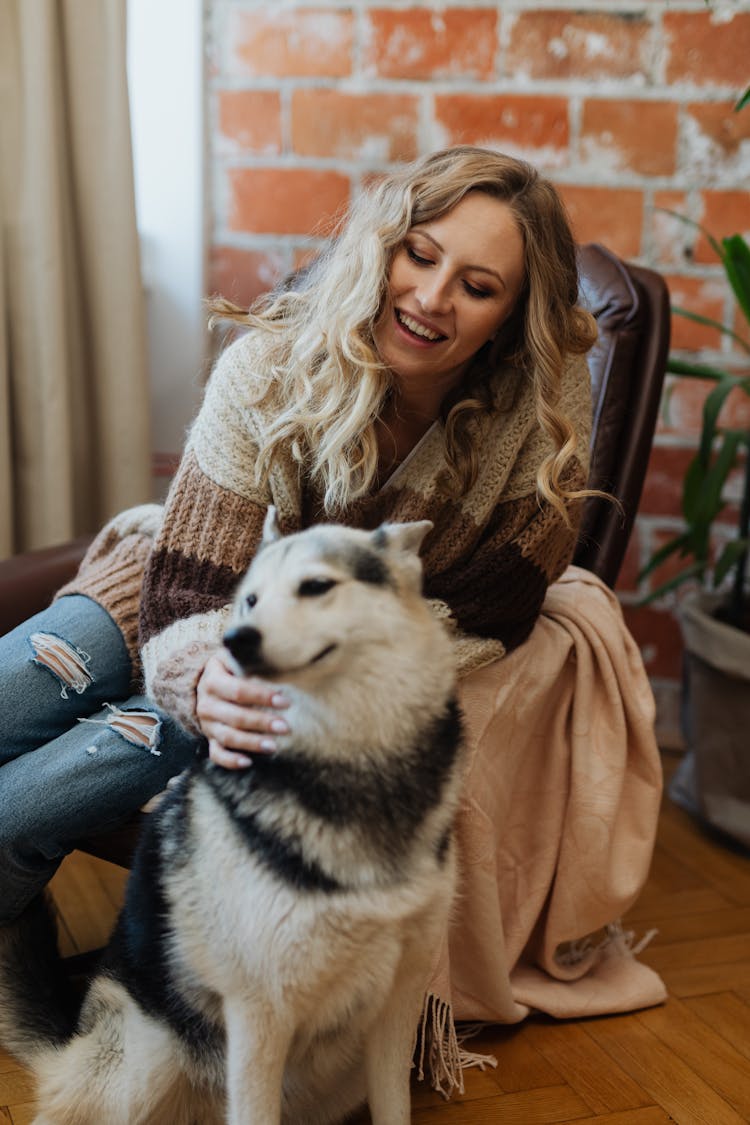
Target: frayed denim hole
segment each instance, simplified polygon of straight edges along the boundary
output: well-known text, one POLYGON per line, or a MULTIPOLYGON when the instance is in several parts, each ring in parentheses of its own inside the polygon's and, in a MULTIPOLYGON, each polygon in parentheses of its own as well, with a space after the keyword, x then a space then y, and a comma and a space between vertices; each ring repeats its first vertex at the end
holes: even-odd
POLYGON ((37 666, 45 668, 54 675, 61 687, 61 698, 68 699, 68 689, 80 695, 95 681, 89 668, 91 656, 63 638, 51 633, 36 632, 30 635, 28 639, 33 654, 32 660, 37 666))
MULTIPOLYGON (((135 746, 148 749, 150 753, 160 757, 161 752, 158 748, 161 736, 162 721, 158 715, 148 710, 135 708, 125 710, 107 702, 105 706, 110 712, 105 718, 79 718, 78 722, 85 722, 97 725, 111 727, 128 742, 135 746)), ((96 745, 87 748, 87 753, 94 755, 97 751, 96 745)))

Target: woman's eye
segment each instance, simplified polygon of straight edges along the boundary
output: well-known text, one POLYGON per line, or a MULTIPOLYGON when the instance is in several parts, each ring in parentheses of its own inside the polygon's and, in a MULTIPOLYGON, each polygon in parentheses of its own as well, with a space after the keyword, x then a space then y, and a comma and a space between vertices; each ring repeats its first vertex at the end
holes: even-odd
POLYGON ((415 248, 407 245, 406 251, 409 258, 418 265, 432 265, 432 260, 419 254, 415 248))
POLYGON ((323 595, 331 589, 337 584, 335 580, 326 578, 316 578, 302 581, 298 589, 298 597, 315 597, 323 595))
POLYGON ((467 281, 464 281, 464 286, 467 293, 471 296, 480 299, 484 299, 488 298, 492 295, 490 291, 476 287, 467 281))

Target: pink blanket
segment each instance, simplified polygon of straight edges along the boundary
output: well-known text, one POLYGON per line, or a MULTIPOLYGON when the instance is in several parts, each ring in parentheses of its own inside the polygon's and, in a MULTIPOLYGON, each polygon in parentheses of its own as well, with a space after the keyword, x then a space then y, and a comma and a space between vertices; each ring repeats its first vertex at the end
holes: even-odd
POLYGON ((505 659, 468 674, 460 687, 472 754, 458 824, 460 864, 459 894, 425 1006, 424 1062, 437 1089, 462 1088, 461 1068, 478 1060, 460 1048, 452 1020, 517 1023, 535 1009, 562 1019, 630 1010, 664 1001, 666 993, 659 976, 638 962, 618 921, 638 896, 648 872, 655 837, 661 790, 661 765, 653 731, 654 703, 640 654, 625 625, 616 596, 589 572, 572 566, 548 591, 541 617, 528 641, 505 659))

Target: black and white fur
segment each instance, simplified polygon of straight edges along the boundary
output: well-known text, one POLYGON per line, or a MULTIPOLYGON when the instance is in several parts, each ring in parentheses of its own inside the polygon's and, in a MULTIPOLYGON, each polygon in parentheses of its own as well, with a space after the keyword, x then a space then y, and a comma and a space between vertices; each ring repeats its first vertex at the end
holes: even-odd
POLYGON ((455 888, 455 861, 452 828, 460 784, 461 735, 451 643, 421 594, 419 547, 431 524, 385 525, 371 533, 327 525, 280 539, 272 512, 266 522, 262 547, 237 591, 233 622, 224 640, 239 670, 276 681, 290 700, 288 734, 275 755, 255 755, 250 769, 230 772, 205 761, 181 776, 152 815, 140 844, 115 933, 77 1019, 68 1024, 52 978, 52 943, 41 899, 0 935, 0 1041, 30 1065, 38 1078, 38 1125, 322 1125, 339 1121, 367 1099, 374 1125, 403 1125, 410 1120, 409 1068, 423 997, 455 888))

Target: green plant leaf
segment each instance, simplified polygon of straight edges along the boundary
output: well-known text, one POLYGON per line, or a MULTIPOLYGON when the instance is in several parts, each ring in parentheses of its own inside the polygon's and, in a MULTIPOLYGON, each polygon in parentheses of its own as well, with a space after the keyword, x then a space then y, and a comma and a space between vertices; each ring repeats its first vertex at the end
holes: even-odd
POLYGON ((674 576, 655 590, 650 593, 636 603, 639 606, 644 606, 649 604, 680 586, 690 579, 696 579, 702 581, 705 567, 699 563, 694 563, 683 571, 674 576))
POLYGON ((736 539, 725 545, 714 567, 713 580, 713 586, 719 586, 723 580, 748 548, 748 539, 736 539))
POLYGON ((699 453, 690 466, 686 475, 686 490, 689 474, 691 478, 690 506, 685 518, 690 526, 691 536, 694 540, 693 549, 698 559, 707 559, 709 550, 709 538, 712 523, 725 505, 723 498, 723 492, 729 473, 736 463, 737 451, 741 441, 736 433, 722 434, 722 443, 715 457, 708 467, 701 462, 699 453))
POLYGON ((731 338, 744 350, 750 353, 750 345, 741 337, 730 328, 722 323, 711 318, 703 316, 678 306, 672 306, 672 312, 685 318, 693 322, 713 328, 717 330, 722 334, 731 338))
POLYGON ((669 373, 693 378, 719 380, 726 377, 731 377, 730 373, 717 368, 669 356, 666 369, 669 373))
POLYGON ((683 484, 682 507, 683 517, 690 528, 694 525, 697 515, 700 495, 705 475, 705 468, 701 461, 700 457, 697 453, 690 462, 686 471, 683 484))
POLYGON ((750 103, 750 86, 749 86, 740 97, 733 108, 734 108, 734 112, 738 112, 750 103))
POLYGON ((716 435, 718 418, 722 408, 729 394, 734 390, 738 383, 736 379, 729 377, 721 380, 716 387, 712 389, 706 398, 703 407, 703 421, 699 454, 702 462, 706 467, 709 462, 714 439, 716 435))
POLYGON ((725 271, 740 306, 748 323, 750 323, 750 248, 741 235, 735 234, 722 240, 724 250, 723 259, 725 271))
POLYGON ((637 575, 638 584, 642 581, 668 558, 676 552, 681 550, 689 545, 690 539, 689 533, 685 532, 680 535, 670 540, 654 553, 645 566, 641 569, 637 575))

